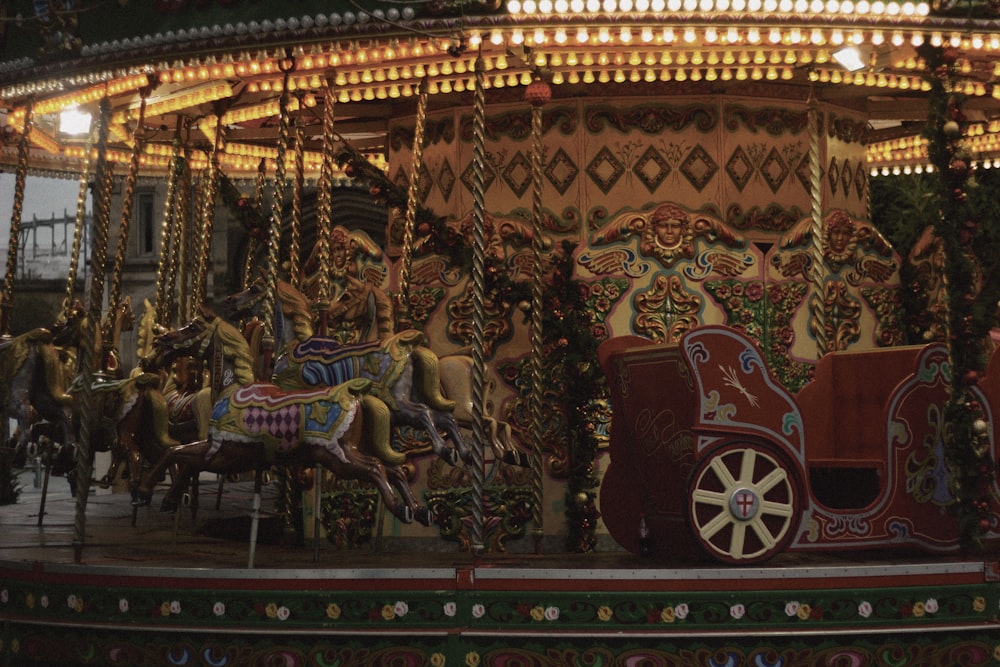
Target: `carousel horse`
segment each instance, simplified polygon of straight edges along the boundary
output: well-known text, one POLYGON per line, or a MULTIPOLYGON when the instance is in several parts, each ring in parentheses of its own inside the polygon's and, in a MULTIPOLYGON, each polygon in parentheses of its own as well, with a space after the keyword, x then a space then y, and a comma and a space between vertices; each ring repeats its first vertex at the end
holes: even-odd
POLYGON ((66 371, 60 349, 78 344, 83 318, 83 306, 73 306, 66 315, 49 329, 38 328, 0 343, 0 404, 4 412, 0 419, 0 442, 6 443, 10 440, 9 419, 15 419, 18 426, 18 436, 14 446, 15 458, 26 452, 30 441, 33 423, 40 418, 58 426, 60 441, 65 448, 75 446, 75 439, 72 418, 73 397, 67 392, 66 371))
POLYGON ((359 342, 372 342, 386 338, 395 333, 395 326, 392 301, 384 291, 367 282, 359 280, 349 275, 344 275, 348 285, 339 298, 332 303, 327 312, 327 316, 330 321, 347 323, 355 326, 359 332, 359 342))
MULTIPOLYGON (((439 358, 442 392, 446 397, 456 401, 455 418, 460 427, 471 430, 473 426, 472 357, 464 354, 450 354, 439 358)), ((514 442, 512 427, 508 422, 484 415, 483 419, 490 445, 495 458, 509 464, 525 467, 530 467, 528 455, 519 449, 514 442)))
POLYGON ((106 489, 112 484, 122 465, 128 461, 129 449, 123 445, 117 426, 121 403, 125 398, 109 390, 118 389, 114 384, 125 379, 125 373, 120 354, 122 333, 133 331, 136 324, 136 316, 131 307, 131 296, 126 296, 109 310, 102 328, 102 356, 101 367, 94 384, 101 401, 101 426, 102 440, 107 441, 111 456, 111 460, 108 471, 97 483, 106 489))
MULTIPOLYGON (((434 452, 451 465, 457 465, 459 460, 469 461, 472 452, 465 443, 453 414, 455 403, 441 394, 439 362, 437 355, 424 345, 425 340, 421 331, 409 330, 394 334, 383 340, 355 345, 342 345, 335 340, 314 335, 311 310, 307 298, 289 283, 279 280, 276 293, 281 306, 275 308, 278 337, 273 381, 286 388, 332 386, 358 377, 374 382, 374 393, 390 407, 394 425, 405 425, 426 430, 434 452), (443 430, 455 447, 448 447, 438 429, 443 430)), ((234 318, 256 316, 264 297, 264 287, 258 282, 242 292, 227 297, 225 304, 227 315, 234 318)))
MULTIPOLYGON (((246 340, 236 328, 205 309, 186 326, 156 338, 157 355, 185 355, 209 359, 221 369, 222 387, 212 410, 208 439, 169 448, 155 465, 143 485, 142 498, 151 497, 151 487, 169 465, 180 464, 190 473, 201 471, 229 474, 261 470, 275 464, 315 466, 321 465, 340 478, 370 481, 377 487, 387 508, 404 523, 416 520, 429 526, 430 514, 415 500, 401 464, 406 459, 390 448, 389 409, 369 391, 374 387, 370 380, 356 379, 334 386, 288 391, 269 383, 255 382, 252 373, 252 356, 246 340), (394 466, 384 461, 398 461, 394 466)), ((161 510, 174 508, 178 489, 183 489, 189 475, 179 475, 174 481, 161 510)))

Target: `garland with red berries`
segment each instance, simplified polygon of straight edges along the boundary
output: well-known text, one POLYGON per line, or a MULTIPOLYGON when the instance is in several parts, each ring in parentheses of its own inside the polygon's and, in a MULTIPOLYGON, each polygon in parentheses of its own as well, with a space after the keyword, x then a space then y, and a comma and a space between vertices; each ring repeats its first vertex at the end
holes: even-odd
POLYGON ((958 50, 925 45, 917 51, 925 63, 925 77, 930 85, 928 122, 923 134, 928 140, 929 157, 937 174, 939 214, 934 224, 934 231, 943 246, 947 285, 951 394, 945 409, 943 436, 946 460, 950 471, 950 489, 955 500, 953 507, 963 548, 968 549, 979 544, 982 536, 997 524, 991 489, 997 476, 990 448, 990 425, 974 390, 986 369, 990 328, 995 327, 998 289, 991 270, 995 260, 976 252, 983 231, 980 216, 971 190, 975 185, 972 157, 962 137, 968 120, 962 108, 966 98, 959 84, 960 66, 958 50))
MULTIPOLYGON (((582 294, 578 281, 573 278, 573 245, 564 243, 555 255, 555 265, 546 285, 543 321, 543 345, 546 352, 545 385, 565 389, 566 427, 570 453, 566 490, 567 546, 573 551, 590 551, 596 546, 596 528, 599 515, 596 502, 596 490, 600 482, 596 470, 599 442, 595 426, 598 408, 595 402, 604 395, 602 374, 596 361, 597 338, 592 333, 593 320, 587 305, 581 302, 582 294)), ((418 206, 415 215, 416 234, 420 240, 420 253, 443 255, 452 266, 467 270, 471 265, 472 251, 463 236, 446 223, 446 219, 425 206, 418 206)), ((380 204, 395 210, 406 210, 408 191, 392 182, 363 155, 345 144, 334 159, 349 177, 368 181, 370 194, 380 204)), ((505 305, 508 310, 516 304, 529 300, 528 284, 514 282, 501 259, 488 257, 486 271, 486 286, 491 301, 505 305)))

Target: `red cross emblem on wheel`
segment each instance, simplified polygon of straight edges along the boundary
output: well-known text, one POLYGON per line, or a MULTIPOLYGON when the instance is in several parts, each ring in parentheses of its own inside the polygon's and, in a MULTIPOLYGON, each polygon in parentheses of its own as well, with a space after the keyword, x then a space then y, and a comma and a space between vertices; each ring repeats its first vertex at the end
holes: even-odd
POLYGON ((736 488, 730 497, 729 504, 731 513, 736 519, 746 521, 750 520, 756 515, 759 508, 759 498, 753 490, 746 488, 736 488))

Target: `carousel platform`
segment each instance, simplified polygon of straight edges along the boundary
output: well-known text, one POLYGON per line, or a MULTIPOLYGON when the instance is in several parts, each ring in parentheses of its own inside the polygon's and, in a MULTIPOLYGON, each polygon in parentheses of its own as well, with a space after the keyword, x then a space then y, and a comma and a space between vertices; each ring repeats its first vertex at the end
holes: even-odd
POLYGON ((30 471, 24 473, 20 502, 0 508, 0 665, 517 665, 1000 665, 1000 567, 996 559, 856 556, 781 556, 758 568, 665 564, 615 550, 588 554, 516 553, 473 555, 447 543, 433 548, 385 535, 380 549, 335 550, 329 543, 287 544, 264 521, 250 568, 247 531, 252 482, 227 483, 219 508, 215 509, 215 485, 203 484, 199 517, 164 515, 154 507, 140 509, 134 527, 127 495, 90 493, 82 549, 73 547, 76 505, 63 479, 53 479, 39 523, 40 495, 30 471))

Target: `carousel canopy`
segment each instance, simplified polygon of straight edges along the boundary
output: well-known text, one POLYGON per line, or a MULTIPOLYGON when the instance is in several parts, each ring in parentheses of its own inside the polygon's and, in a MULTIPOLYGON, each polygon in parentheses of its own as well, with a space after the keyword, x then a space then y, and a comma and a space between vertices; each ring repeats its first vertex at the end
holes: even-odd
POLYGON ((509 0, 434 0, 426 2, 266 2, 254 0, 19 0, 0 4, 0 112, 4 116, 2 164, 18 160, 17 144, 30 119, 30 167, 37 171, 76 172, 82 164, 88 135, 86 121, 104 98, 110 106, 108 158, 128 163, 143 100, 143 172, 165 174, 175 139, 193 151, 193 165, 207 161, 218 134, 224 132, 220 166, 230 176, 249 175, 277 155, 279 103, 284 91, 287 114, 305 134, 305 172, 315 174, 321 168, 323 104, 335 105, 336 135, 377 162, 385 158, 388 120, 412 113, 420 86, 426 85, 432 104, 469 104, 480 57, 487 98, 520 99, 535 78, 550 81, 554 98, 587 95, 596 90, 617 95, 724 93, 821 100, 862 113, 871 121, 865 140, 872 171, 926 165, 926 141, 920 136, 928 113, 924 62, 917 53, 926 44, 954 51, 964 77, 955 93, 967 95, 965 131, 976 160, 1000 160, 1000 89, 998 85, 1000 38, 992 3, 933 4, 895 0, 509 0), (84 113, 84 131, 72 127, 68 110, 84 113))

